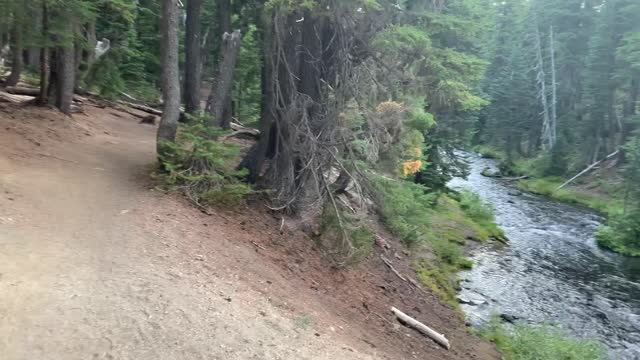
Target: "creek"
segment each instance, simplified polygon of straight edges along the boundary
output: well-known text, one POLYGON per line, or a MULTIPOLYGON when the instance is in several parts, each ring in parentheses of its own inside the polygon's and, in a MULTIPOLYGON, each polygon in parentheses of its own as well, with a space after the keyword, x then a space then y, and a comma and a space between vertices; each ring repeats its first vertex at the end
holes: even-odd
POLYGON ((516 318, 524 322, 557 324, 576 336, 598 340, 607 348, 611 359, 640 360, 640 258, 627 258, 599 248, 593 234, 604 219, 588 210, 564 204, 538 196, 519 192, 506 181, 481 175, 483 168, 496 168, 496 161, 482 158, 475 154, 460 154, 470 164, 470 174, 466 179, 458 178, 452 180, 449 186, 455 189, 468 189, 478 194, 495 208, 496 222, 504 231, 509 240, 508 245, 490 244, 474 250, 471 257, 474 262, 473 269, 460 274, 462 281, 459 298, 472 304, 461 304, 469 323, 478 326, 488 321, 492 316, 503 314, 510 320, 516 318))

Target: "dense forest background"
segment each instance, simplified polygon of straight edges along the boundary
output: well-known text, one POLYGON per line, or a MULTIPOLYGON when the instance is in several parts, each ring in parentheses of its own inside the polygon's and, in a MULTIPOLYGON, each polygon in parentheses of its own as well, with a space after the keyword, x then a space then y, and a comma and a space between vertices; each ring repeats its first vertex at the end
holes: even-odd
MULTIPOLYGON (((324 229, 335 227, 335 239, 350 257, 370 234, 359 210, 372 198, 389 228, 410 243, 429 243, 444 264, 453 269, 465 266, 460 250, 437 241, 423 215, 425 210, 445 212, 448 200, 439 197, 451 177, 465 173, 465 167, 453 151, 474 146, 500 155, 507 170, 519 176, 568 178, 602 159, 617 173, 611 181, 618 206, 609 213, 610 224, 599 232, 600 243, 618 251, 637 255, 640 244, 640 145, 638 102, 640 91, 640 3, 632 0, 511 0, 498 2, 486 0, 234 0, 50 0, 28 1, 0 0, 0 49, 11 70, 3 86, 15 86, 21 77, 40 87, 37 103, 54 105, 70 114, 73 93, 95 92, 103 97, 164 106, 157 147, 167 181, 185 190, 198 205, 232 200, 251 192, 248 183, 268 192, 272 208, 307 217, 322 217, 324 229), (259 140, 247 152, 220 141, 230 127, 259 130, 259 140)), ((455 198, 456 203, 473 211, 472 200, 455 198)), ((492 216, 476 211, 477 221, 488 223, 492 216)), ((437 285, 451 293, 445 280, 437 285)), ((496 228, 484 236, 498 236, 496 228)))

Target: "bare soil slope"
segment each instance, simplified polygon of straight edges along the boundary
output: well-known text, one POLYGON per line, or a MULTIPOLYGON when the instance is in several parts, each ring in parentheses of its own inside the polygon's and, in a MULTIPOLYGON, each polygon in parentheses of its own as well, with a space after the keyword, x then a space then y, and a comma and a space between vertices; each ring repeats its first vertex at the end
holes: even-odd
MULTIPOLYGON (((280 216, 254 207, 208 216, 193 208, 178 195, 168 195, 154 189, 148 177, 154 162, 155 128, 112 109, 86 108, 87 114, 69 119, 49 109, 0 104, 0 354, 2 359, 406 359, 497 359, 493 346, 468 335, 461 318, 434 297, 404 282, 385 267, 377 253, 358 267, 343 270, 332 268, 311 239, 282 225, 280 216), (448 352, 415 332, 399 325, 388 311, 394 305, 448 335, 454 347, 448 352)), ((383 250, 399 271, 409 275, 408 260, 394 240, 387 240, 395 250, 383 250)))

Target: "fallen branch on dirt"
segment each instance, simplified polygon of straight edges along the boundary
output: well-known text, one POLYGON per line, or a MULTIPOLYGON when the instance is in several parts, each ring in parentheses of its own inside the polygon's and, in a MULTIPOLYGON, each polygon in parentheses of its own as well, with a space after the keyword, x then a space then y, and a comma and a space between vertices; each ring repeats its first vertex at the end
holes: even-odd
POLYGON ((448 340, 444 335, 439 333, 427 326, 423 324, 415 319, 410 317, 404 313, 392 306, 391 310, 400 321, 407 326, 415 329, 433 340, 445 348, 450 350, 450 344, 448 340))
POLYGON ((63 158, 53 155, 45 153, 37 153, 35 154, 39 156, 46 157, 56 159, 62 161, 78 164, 78 162, 76 161, 63 158))
POLYGON ((390 261, 383 256, 381 255, 380 257, 383 261, 390 269, 394 274, 402 280, 406 282, 407 280, 406 278, 395 269, 390 261))
POLYGON ((588 173, 597 166, 604 161, 612 158, 618 155, 620 151, 621 150, 616 150, 616 151, 610 154, 603 159, 600 160, 590 165, 575 176, 564 183, 554 190, 557 191, 563 188, 571 183, 580 177, 588 173))

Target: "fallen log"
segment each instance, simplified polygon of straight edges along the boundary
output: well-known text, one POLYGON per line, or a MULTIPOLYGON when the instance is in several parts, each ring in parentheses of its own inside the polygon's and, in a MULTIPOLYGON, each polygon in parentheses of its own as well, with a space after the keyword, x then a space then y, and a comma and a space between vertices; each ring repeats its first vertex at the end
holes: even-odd
MULTIPOLYGON (((6 89, 7 93, 15 95, 25 96, 38 97, 40 94, 40 89, 34 88, 14 86, 15 87, 7 87, 6 89)), ((72 101, 82 104, 89 101, 89 99, 85 97, 75 94, 72 101)))
POLYGON ((119 101, 119 103, 123 104, 132 108, 138 110, 149 113, 150 114, 158 116, 162 116, 163 111, 155 109, 148 106, 136 104, 134 103, 123 101, 119 101))
POLYGON ((30 101, 34 99, 34 97, 30 96, 19 95, 11 94, 4 92, 0 92, 0 101, 19 104, 20 103, 24 103, 30 101))
POLYGON ((450 344, 448 340, 444 335, 439 333, 418 321, 410 317, 404 313, 392 306, 391 310, 400 321, 407 326, 408 326, 417 330, 426 336, 430 338, 440 345, 447 349, 450 349, 450 344))
POLYGON ((597 161, 590 165, 575 176, 570 179, 554 190, 557 191, 563 188, 571 183, 580 177, 588 173, 597 166, 604 161, 612 158, 618 155, 620 151, 621 150, 616 150, 616 151, 610 154, 603 159, 597 161))
POLYGON ((6 91, 11 94, 20 95, 24 95, 36 97, 40 95, 40 90, 35 88, 20 87, 14 86, 10 86, 6 88, 6 91))
POLYGON ((516 177, 504 178, 500 178, 501 180, 508 181, 515 181, 527 179, 530 177, 527 175, 524 176, 516 177))

